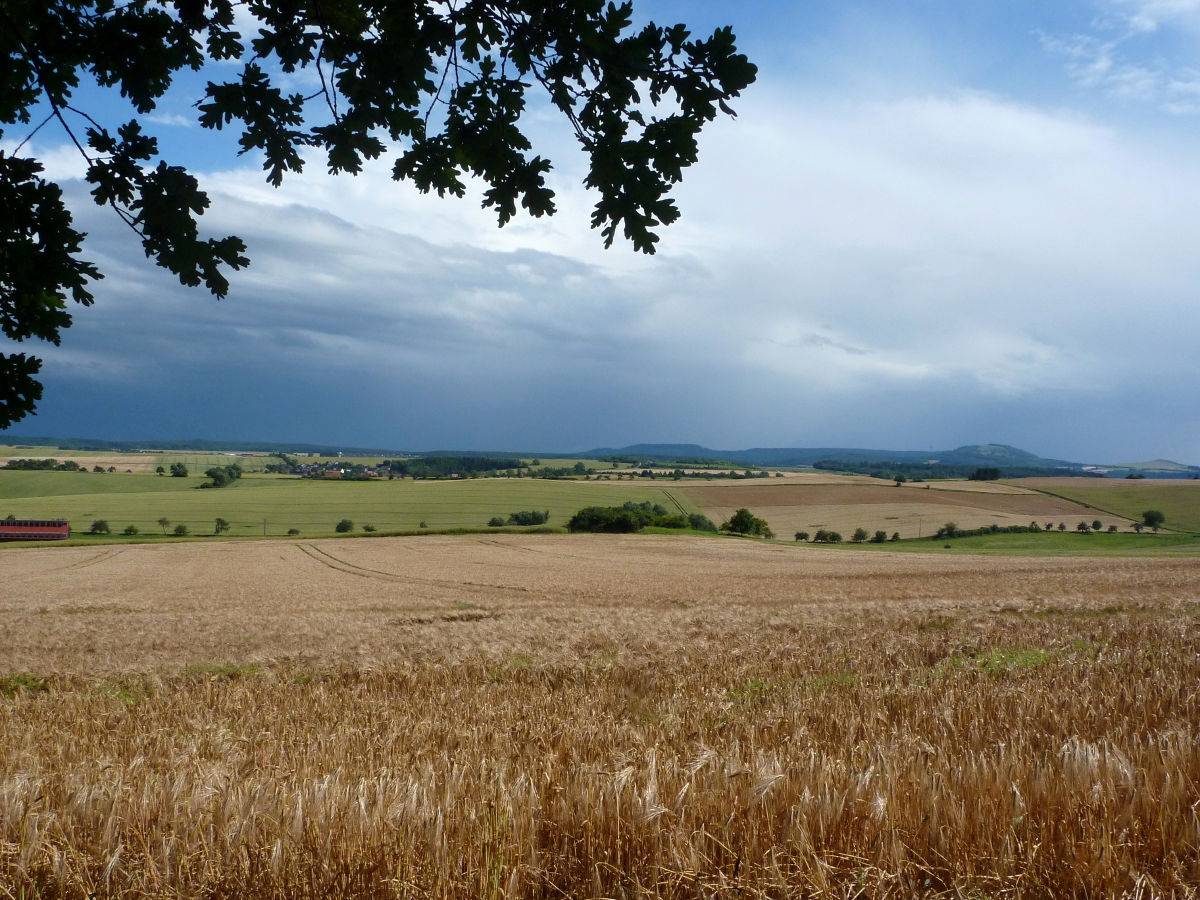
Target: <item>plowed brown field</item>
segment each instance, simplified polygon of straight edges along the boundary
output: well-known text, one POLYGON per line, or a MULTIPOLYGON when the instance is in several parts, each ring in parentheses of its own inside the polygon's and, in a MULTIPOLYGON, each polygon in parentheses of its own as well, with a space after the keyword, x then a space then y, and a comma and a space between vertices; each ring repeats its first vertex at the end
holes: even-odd
POLYGON ((744 507, 766 520, 781 538, 800 530, 812 532, 818 528, 838 530, 847 538, 859 526, 871 531, 882 530, 908 538, 931 534, 947 520, 962 528, 975 528, 991 525, 1028 525, 1031 521, 1063 523, 1073 530, 1079 521, 1101 520, 1106 525, 1128 526, 1130 520, 1114 514, 1100 514, 1083 504, 1008 485, 905 485, 897 487, 874 480, 874 484, 802 484, 777 481, 758 483, 737 482, 678 488, 687 497, 718 523, 729 518, 736 509, 744 507))
POLYGON ((634 898, 1191 897, 1200 883, 1200 695, 1200 559, 1032 559, 845 552, 693 537, 502 535, 10 550, 0 553, 0 897, 365 898, 634 898))

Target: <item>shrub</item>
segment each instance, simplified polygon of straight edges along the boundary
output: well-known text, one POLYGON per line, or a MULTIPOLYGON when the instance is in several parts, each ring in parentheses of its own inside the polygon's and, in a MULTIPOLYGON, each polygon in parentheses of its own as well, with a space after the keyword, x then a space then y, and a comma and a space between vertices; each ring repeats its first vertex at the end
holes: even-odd
POLYGON ((106 535, 110 534, 110 527, 107 520, 95 520, 91 525, 88 533, 100 535, 106 535))
POLYGON ((795 533, 794 540, 798 542, 803 541, 808 541, 810 536, 807 531, 797 531, 795 533))
POLYGON ((188 535, 189 531, 188 527, 184 524, 181 523, 176 525, 172 533, 177 536, 184 536, 188 535))
POLYGON ((418 525, 418 528, 425 529, 429 528, 428 524, 425 520, 421 520, 418 525))
POLYGON ((528 526, 545 524, 548 520, 549 516, 549 511, 526 510, 511 513, 508 517, 506 524, 520 526, 528 526))
POLYGON ((870 541, 873 543, 883 543, 887 541, 887 533, 883 530, 876 530, 870 541))
POLYGON ((125 527, 123 534, 130 536, 139 534, 139 530, 137 526, 133 524, 131 524, 125 527))
POLYGON ((896 542, 900 540, 900 536, 899 532, 893 532, 893 533, 889 541, 896 542))
POLYGON ((376 525, 369 523, 362 525, 362 531, 370 533, 377 531, 376 525))
POLYGON ((493 516, 487 523, 489 527, 500 527, 505 524, 504 519, 498 516, 493 516))
POLYGON ((295 528, 289 528, 287 532, 287 536, 296 536, 301 533, 299 529, 295 528))
POLYGON ((335 532, 340 533, 348 533, 354 530, 354 522, 348 518, 344 518, 338 522, 335 527, 335 532))
POLYGON ((716 533, 718 529, 717 525, 709 518, 705 515, 698 513, 692 513, 687 516, 688 526, 694 530, 716 533))

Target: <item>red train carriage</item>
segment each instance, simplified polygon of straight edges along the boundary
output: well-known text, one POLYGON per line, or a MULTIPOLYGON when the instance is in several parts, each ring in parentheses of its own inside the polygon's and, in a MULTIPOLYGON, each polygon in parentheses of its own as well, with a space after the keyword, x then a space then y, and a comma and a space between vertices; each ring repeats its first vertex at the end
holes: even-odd
POLYGON ((0 519, 0 541, 31 541, 64 540, 70 537, 70 525, 68 520, 36 520, 0 519))

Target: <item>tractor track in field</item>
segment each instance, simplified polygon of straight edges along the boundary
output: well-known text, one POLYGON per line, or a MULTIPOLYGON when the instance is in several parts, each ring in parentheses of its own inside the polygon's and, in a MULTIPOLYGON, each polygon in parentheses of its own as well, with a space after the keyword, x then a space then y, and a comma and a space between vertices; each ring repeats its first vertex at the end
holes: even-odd
POLYGON ((71 563, 71 564, 42 572, 28 574, 21 580, 29 580, 43 578, 71 571, 78 571, 111 560, 124 553, 127 548, 112 548, 101 551, 93 556, 71 563))
POLYGON ((311 544, 296 544, 298 548, 313 560, 328 568, 347 574, 377 580, 399 583, 416 584, 455 589, 470 589, 494 591, 511 591, 527 595, 541 595, 537 592, 526 587, 467 581, 436 579, 407 575, 361 566, 347 561, 311 544))

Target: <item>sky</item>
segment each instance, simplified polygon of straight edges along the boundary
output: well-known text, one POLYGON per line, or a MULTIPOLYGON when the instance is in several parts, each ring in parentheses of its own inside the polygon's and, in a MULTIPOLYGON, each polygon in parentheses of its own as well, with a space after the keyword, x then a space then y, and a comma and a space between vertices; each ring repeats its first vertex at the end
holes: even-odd
MULTIPOLYGON (((108 438, 290 441, 396 449, 582 450, 641 442, 692 442, 719 449, 774 446, 945 449, 972 443, 1006 443, 1050 457, 1102 464, 1165 458, 1200 464, 1200 303, 1200 0, 945 1, 636 0, 638 15, 703 31, 730 24, 760 77, 733 105, 739 117, 714 123, 701 137, 700 159, 674 193, 683 214, 650 258, 622 245, 606 250, 588 222, 594 198, 580 185, 586 165, 562 122, 536 106, 527 125, 539 151, 553 159, 559 214, 546 220, 520 217, 501 230, 477 200, 429 197, 390 179, 389 160, 357 177, 327 176, 319 160, 275 190, 265 182, 258 159, 235 156, 228 138, 196 127, 186 83, 147 118, 168 159, 189 166, 213 199, 202 226, 246 239, 251 260, 224 301, 181 285, 145 259, 136 236, 88 197, 75 151, 47 125, 26 147, 63 186, 90 258, 105 272, 94 307, 79 310, 60 347, 4 345, 43 355, 44 398, 12 434, 108 438)), ((120 103, 95 91, 81 96, 95 116, 122 122, 120 103)), ((0 146, 9 152, 26 135, 6 128, 0 146)))

